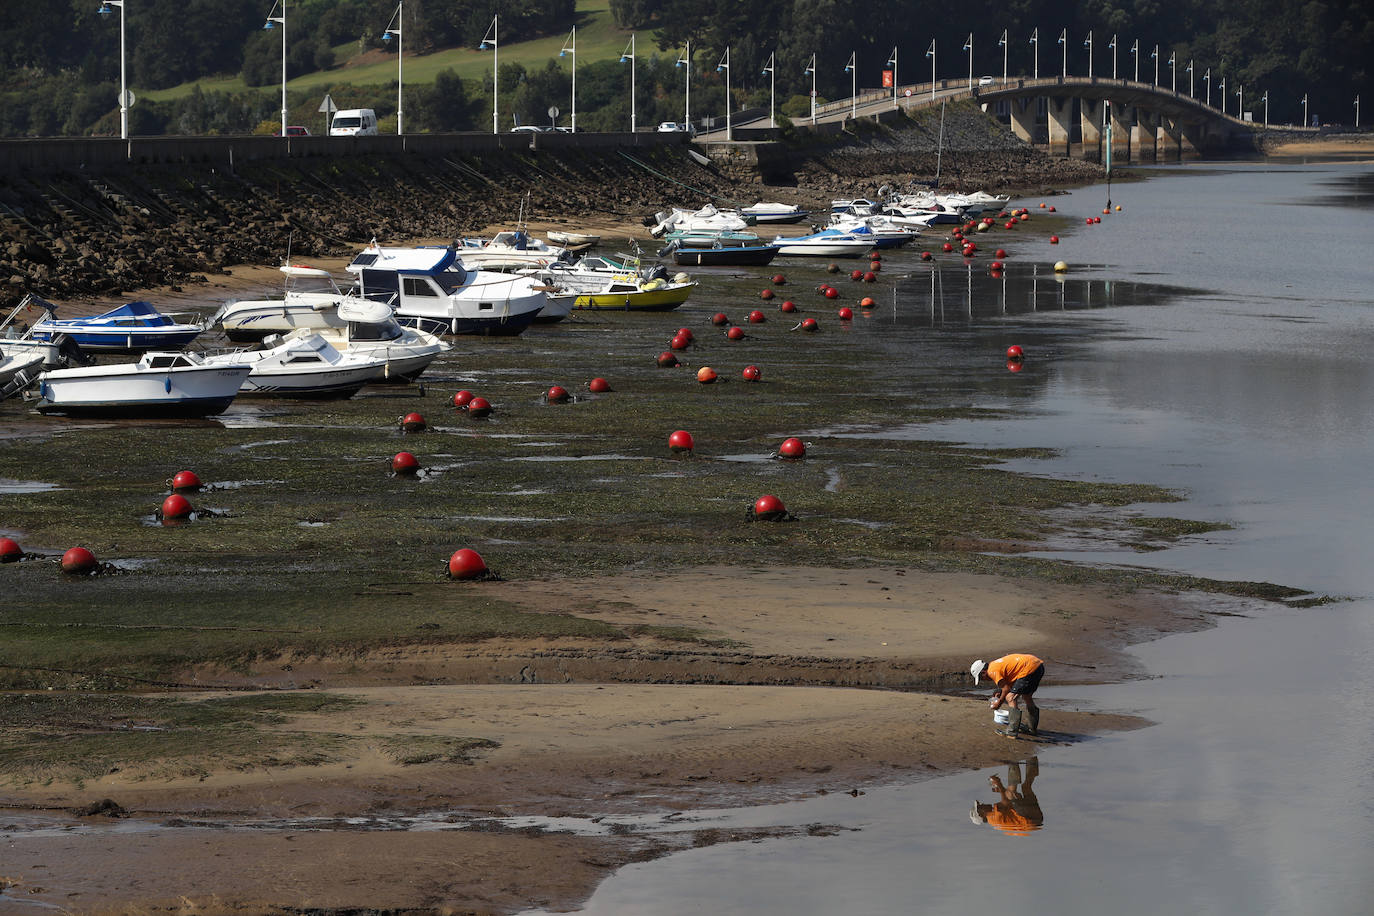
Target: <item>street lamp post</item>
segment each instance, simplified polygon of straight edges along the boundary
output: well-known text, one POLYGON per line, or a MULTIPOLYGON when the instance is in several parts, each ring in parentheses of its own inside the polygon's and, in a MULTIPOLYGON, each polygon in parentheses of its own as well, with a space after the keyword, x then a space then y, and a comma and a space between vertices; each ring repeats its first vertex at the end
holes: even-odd
POLYGON ((770 75, 770 127, 776 127, 775 114, 775 52, 771 52, 766 66, 762 69, 761 73, 766 73, 770 75))
POLYGON ((845 67, 846 72, 851 72, 851 120, 856 119, 856 51, 852 51, 851 56, 845 67))
POLYGON ((730 47, 727 46, 723 56, 716 69, 718 73, 724 71, 726 75, 726 94, 725 101, 726 115, 727 141, 733 141, 731 117, 731 108, 732 104, 731 95, 730 64, 730 47))
POLYGON ((816 56, 814 52, 810 63, 804 71, 804 75, 809 74, 812 76, 812 88, 810 97, 811 103, 811 120, 814 127, 816 123, 816 56))
POLYGON ((1265 110, 1265 116, 1264 121, 1266 129, 1269 127, 1269 105, 1268 90, 1266 89, 1263 94, 1262 99, 1265 110))
POLYGON ((1205 72, 1204 77, 1206 101, 1206 105, 1210 108, 1210 67, 1208 67, 1205 72))
POLYGON ((1093 33, 1091 29, 1083 45, 1089 50, 1087 77, 1088 76, 1090 80, 1093 76, 1093 33))
POLYGON ((963 48, 964 50, 968 51, 969 65, 969 76, 968 87, 971 92, 974 86, 973 67, 973 34, 971 31, 963 48))
POLYGON ((1226 83, 1225 77, 1220 79, 1220 109, 1222 114, 1225 115, 1226 83))
MULTIPOLYGON (((683 67, 685 72, 684 120, 689 129, 691 124, 690 111, 690 83, 691 63, 690 40, 686 40, 684 50, 675 63, 675 67, 683 67)), ((814 121, 814 96, 813 98, 813 123, 814 121)))
POLYGON ((1186 71, 1189 76, 1189 93, 1190 97, 1195 99, 1194 82, 1194 75, 1193 60, 1190 59, 1186 68, 1186 71))
POLYGON ((1175 94, 1177 91, 1176 78, 1176 52, 1171 52, 1171 55, 1168 61, 1171 73, 1171 89, 1175 94))
POLYGON ((274 24, 280 24, 282 36, 282 70, 281 135, 284 139, 287 135, 287 124, 288 116, 287 93, 286 18, 286 0, 276 0, 264 24, 264 30, 270 30, 274 28, 274 24), (281 9, 281 16, 272 16, 279 5, 281 9))
POLYGON ((1134 77, 1133 81, 1137 83, 1139 82, 1139 50, 1138 39, 1134 39, 1131 51, 1133 57, 1134 67, 1134 77))
POLYGON ((1355 127, 1358 128, 1359 126, 1360 110, 1359 112, 1360 104, 1360 98, 1358 94, 1354 99, 1355 119, 1355 127))
POLYGON ((1038 26, 1033 31, 1032 35, 1028 42, 1034 46, 1033 67, 1033 78, 1038 80, 1038 26))
POLYGON ((933 104, 936 93, 936 43, 934 37, 926 54, 931 60, 932 69, 931 74, 931 100, 933 104))
POLYGON ((1062 46, 1062 60, 1061 77, 1067 79, 1067 28, 1061 29, 1061 35, 1058 39, 1058 43, 1062 46))
POLYGON ((1005 86, 1009 83, 1008 74, 1008 53, 1009 47, 1008 34, 1008 30, 1004 29, 1003 34, 999 40, 999 44, 1004 48, 1004 68, 1003 85, 1005 86))
POLYGON ((887 63, 891 68, 891 77, 893 92, 893 105, 894 111, 898 106, 897 92, 898 82, 898 47, 894 46, 892 53, 887 63))
POLYGON ((128 120, 129 96, 126 80, 126 70, 125 35, 124 0, 105 0, 96 12, 101 15, 109 15, 113 12, 111 6, 117 6, 120 10, 120 73, 121 73, 119 98, 121 125, 121 139, 128 140, 128 120))
POLYGON ((1243 95, 1243 84, 1240 84, 1237 91, 1238 101, 1237 117, 1243 120, 1244 118, 1243 95))
POLYGON ((576 133, 576 25, 571 28, 569 37, 560 50, 559 56, 562 57, 571 54, 571 113, 570 117, 571 131, 576 133))
POLYGON ((1157 90, 1159 86, 1159 63, 1158 54, 1159 46, 1156 44, 1151 56, 1154 61, 1154 86, 1157 90))
POLYGON ((398 57, 398 90, 397 113, 397 136, 403 135, 403 38, 402 34, 403 24, 403 0, 398 0, 398 5, 392 20, 394 28, 389 25, 381 35, 382 41, 389 42, 393 33, 396 37, 398 57))
POLYGON ((1308 115, 1308 96, 1306 92, 1302 98, 1302 103, 1304 111, 1302 126, 1306 128, 1309 124, 1308 115))
POLYGON ((489 46, 493 51, 493 99, 492 130, 493 134, 498 133, 498 104, 499 100, 498 71, 499 48, 498 35, 499 14, 495 14, 488 31, 479 46, 479 50, 486 50, 489 46))
POLYGON ((1114 82, 1117 78, 1117 36, 1114 32, 1109 43, 1109 47, 1112 51, 1112 78, 1114 82))
POLYGON ((635 89, 635 33, 632 32, 630 40, 620 58, 620 64, 628 60, 631 64, 630 98, 631 102, 631 132, 633 133, 637 131, 635 89))

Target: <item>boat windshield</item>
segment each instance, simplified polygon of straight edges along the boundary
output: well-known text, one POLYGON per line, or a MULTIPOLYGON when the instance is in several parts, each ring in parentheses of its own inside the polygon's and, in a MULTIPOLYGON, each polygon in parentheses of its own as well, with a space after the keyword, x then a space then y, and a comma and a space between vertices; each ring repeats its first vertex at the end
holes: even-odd
POLYGON ((355 341, 379 341, 396 340, 403 335, 402 329, 393 319, 380 323, 350 322, 348 328, 349 339, 355 341))
POLYGON ((468 282, 467 272, 456 266, 440 273, 430 274, 431 278, 445 294, 451 294, 462 288, 468 282))

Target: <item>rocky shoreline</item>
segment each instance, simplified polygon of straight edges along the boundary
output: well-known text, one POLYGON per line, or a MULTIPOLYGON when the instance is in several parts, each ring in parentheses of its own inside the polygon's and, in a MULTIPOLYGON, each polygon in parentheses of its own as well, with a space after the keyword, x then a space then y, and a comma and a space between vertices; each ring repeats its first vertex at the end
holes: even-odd
POLYGON ((866 124, 860 132, 802 146, 792 131, 787 158, 793 180, 767 185, 760 177, 698 164, 681 149, 663 148, 629 158, 617 152, 534 152, 473 157, 376 157, 245 164, 229 172, 208 166, 137 165, 116 173, 92 174, 69 172, 40 176, 8 175, 0 180, 0 308, 14 304, 28 291, 57 301, 116 295, 153 287, 197 284, 238 264, 277 264, 285 258, 346 255, 372 238, 395 242, 456 237, 519 219, 577 229, 586 223, 639 225, 645 216, 668 205, 700 207, 704 195, 725 206, 772 198, 825 207, 833 196, 875 195, 880 188, 935 181, 947 189, 1028 190, 1041 194, 1096 178, 1095 164, 1053 159, 1023 143, 982 112, 966 107, 947 113, 942 129, 936 112, 906 119, 898 127, 866 124))

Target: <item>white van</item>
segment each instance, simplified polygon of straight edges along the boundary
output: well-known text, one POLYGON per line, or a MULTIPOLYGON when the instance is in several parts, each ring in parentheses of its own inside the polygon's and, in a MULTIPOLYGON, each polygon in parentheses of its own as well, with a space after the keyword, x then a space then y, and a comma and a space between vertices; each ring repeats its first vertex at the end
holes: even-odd
POLYGON ((374 109, 351 109, 337 111, 334 115, 329 132, 329 136, 373 136, 378 135, 377 120, 374 109))

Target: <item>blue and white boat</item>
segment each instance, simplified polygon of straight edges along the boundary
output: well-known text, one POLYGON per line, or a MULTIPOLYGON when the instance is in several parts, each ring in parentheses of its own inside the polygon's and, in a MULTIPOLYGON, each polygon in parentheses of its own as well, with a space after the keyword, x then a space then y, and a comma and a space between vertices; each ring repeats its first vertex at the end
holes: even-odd
POLYGON ((358 278, 359 290, 364 297, 393 306, 399 322, 433 333, 506 336, 521 334, 548 303, 540 279, 531 276, 465 269, 461 249, 449 247, 392 248, 372 244, 356 256, 346 269, 358 278))
POLYGON ((862 226, 852 230, 825 229, 809 235, 794 237, 777 237, 773 244, 778 247, 778 254, 782 256, 819 256, 858 257, 871 251, 876 247, 873 233, 862 226))
POLYGON ((45 315, 33 324, 31 336, 36 339, 50 341, 64 335, 76 342, 84 350, 99 352, 124 352, 139 353, 157 349, 172 349, 186 346, 205 330, 206 324, 202 319, 191 323, 179 323, 171 316, 160 312, 145 300, 129 303, 93 317, 57 319, 54 308, 44 302, 45 315))
POLYGON ((197 353, 161 352, 144 353, 138 362, 48 370, 39 377, 40 400, 36 407, 40 412, 79 416, 120 418, 131 417, 204 417, 221 413, 232 403, 252 368, 245 362, 211 365, 197 353))

